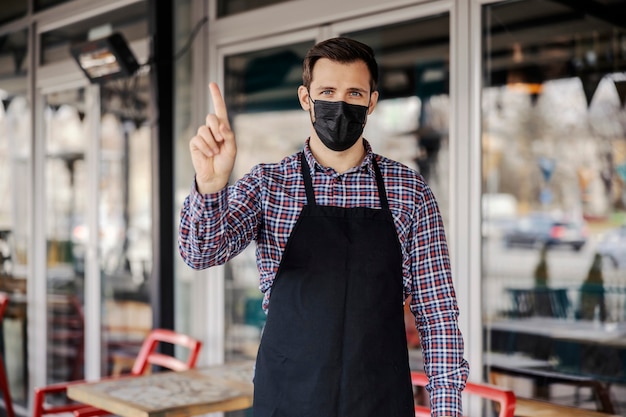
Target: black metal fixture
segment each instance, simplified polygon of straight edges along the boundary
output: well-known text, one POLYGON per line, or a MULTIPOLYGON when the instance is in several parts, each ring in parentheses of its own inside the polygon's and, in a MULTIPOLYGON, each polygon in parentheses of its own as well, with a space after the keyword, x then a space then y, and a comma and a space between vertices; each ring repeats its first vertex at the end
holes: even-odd
POLYGON ((130 76, 134 74, 140 66, 123 36, 119 33, 114 33, 106 37, 99 39, 89 41, 73 46, 71 50, 72 55, 88 78, 93 83, 99 83, 111 80, 130 76))

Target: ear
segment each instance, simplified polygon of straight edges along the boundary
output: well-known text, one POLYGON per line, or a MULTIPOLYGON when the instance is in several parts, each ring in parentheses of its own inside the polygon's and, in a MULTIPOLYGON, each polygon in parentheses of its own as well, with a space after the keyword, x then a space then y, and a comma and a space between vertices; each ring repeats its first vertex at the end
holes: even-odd
POLYGON ((308 111, 310 110, 310 104, 309 93, 306 87, 302 85, 298 87, 298 96, 300 104, 303 110, 308 111))
POLYGON ((371 95, 370 97, 370 101, 368 111, 368 115, 370 115, 373 111, 377 103, 379 96, 379 95, 378 91, 374 91, 371 95))

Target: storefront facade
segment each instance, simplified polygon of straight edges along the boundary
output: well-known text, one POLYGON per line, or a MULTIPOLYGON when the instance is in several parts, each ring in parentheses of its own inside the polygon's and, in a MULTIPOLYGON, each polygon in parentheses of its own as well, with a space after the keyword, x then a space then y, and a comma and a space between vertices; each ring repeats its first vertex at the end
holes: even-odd
MULTIPOLYGON (((206 341, 201 364, 254 356, 263 324, 253 246, 224 267, 192 272, 177 255, 174 242, 161 240, 175 232, 180 207, 194 179, 187 144, 211 107, 207 84, 215 80, 222 86, 239 147, 233 181, 259 162, 273 162, 300 149, 308 134, 308 114, 300 109, 296 95, 304 53, 317 41, 342 34, 372 45, 380 65, 380 101, 364 132, 375 151, 421 171, 438 199, 447 229, 467 355, 475 382, 487 380, 482 368, 525 357, 563 373, 586 375, 615 386, 626 385, 626 341, 620 346, 621 327, 626 325, 625 309, 626 225, 626 29, 619 17, 626 9, 626 1, 601 1, 583 10, 557 0, 484 1, 456 0, 265 1, 189 0, 173 3, 173 99, 167 105, 156 100, 152 41, 158 29, 148 1, 120 0, 105 3, 89 0, 33 1, 0 12, 0 91, 3 103, 0 115, 0 235, 2 291, 12 292, 15 307, 4 321, 4 349, 14 400, 26 412, 33 386, 80 377, 96 378, 111 372, 116 351, 132 351, 148 327, 169 323, 206 341), (90 83, 69 54, 75 42, 121 31, 141 66, 134 76, 101 84, 90 83), (171 111, 171 155, 163 156, 158 112, 171 111), (598 368, 589 360, 609 352, 610 363, 598 368), (573 333, 587 325, 592 338, 573 333), (162 172, 173 172, 171 183, 164 182, 162 172)), ((518 381, 505 381, 527 396, 571 396, 569 391, 530 392, 518 381)))

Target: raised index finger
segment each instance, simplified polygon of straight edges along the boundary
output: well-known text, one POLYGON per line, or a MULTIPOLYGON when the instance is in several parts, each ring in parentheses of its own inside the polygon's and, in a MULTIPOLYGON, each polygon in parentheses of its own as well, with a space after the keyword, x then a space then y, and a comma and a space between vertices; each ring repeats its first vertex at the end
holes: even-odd
POLYGON ((215 113, 218 118, 220 122, 225 123, 230 129, 227 112, 226 106, 218 85, 214 82, 212 82, 208 85, 210 90, 213 104, 215 109, 215 113))

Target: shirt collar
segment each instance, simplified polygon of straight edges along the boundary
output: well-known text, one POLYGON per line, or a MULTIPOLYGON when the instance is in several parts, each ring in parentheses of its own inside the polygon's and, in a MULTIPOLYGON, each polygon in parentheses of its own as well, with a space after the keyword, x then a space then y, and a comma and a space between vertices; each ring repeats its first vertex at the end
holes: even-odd
MULTIPOLYGON (((307 138, 304 148, 305 157, 310 169, 311 175, 313 175, 317 172, 323 172, 327 173, 334 172, 331 168, 327 168, 321 165, 315 158, 310 149, 310 138, 307 138)), ((373 174, 374 172, 372 164, 373 153, 371 146, 367 140, 363 139, 363 143, 366 151, 365 157, 360 165, 349 170, 347 172, 367 171, 373 174)))

